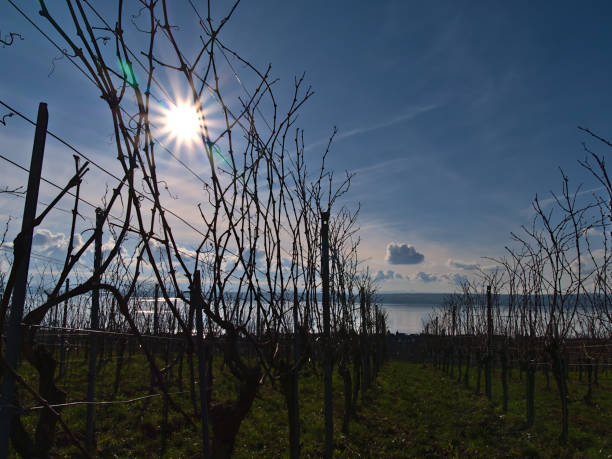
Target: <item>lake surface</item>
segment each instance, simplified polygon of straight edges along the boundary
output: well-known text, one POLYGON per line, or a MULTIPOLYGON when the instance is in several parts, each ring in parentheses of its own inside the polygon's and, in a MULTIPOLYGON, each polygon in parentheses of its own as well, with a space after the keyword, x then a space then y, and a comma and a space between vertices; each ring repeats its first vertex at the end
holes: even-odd
POLYGON ((441 304, 446 294, 433 294, 401 293, 396 294, 379 294, 377 295, 383 308, 387 314, 388 326, 389 331, 393 333, 397 332, 409 334, 420 333, 423 327, 423 321, 427 319, 437 306, 441 304))
MULTIPOLYGON (((417 334, 421 332, 423 328, 423 321, 428 319, 429 315, 440 305, 447 294, 400 293, 388 293, 386 294, 376 294, 377 301, 383 308, 387 315, 387 321, 388 330, 393 333, 397 332, 409 334, 417 334)), ((140 311, 144 314, 152 314, 152 308, 149 310, 140 311)), ((152 304, 153 299, 143 300, 152 304)))
MULTIPOLYGON (((447 294, 428 294, 406 293, 382 294, 378 293, 376 297, 377 303, 382 306, 387 315, 387 322, 388 330, 392 333, 398 332, 409 334, 419 334, 423 328, 423 321, 428 319, 430 314, 440 305, 447 294)), ((154 298, 138 298, 139 306, 135 311, 141 321, 149 323, 148 327, 152 326, 154 298)), ((165 318, 160 320, 168 325, 172 320, 162 298, 160 298, 160 316, 165 318)), ((176 305, 180 311, 185 307, 180 299, 176 299, 176 305)), ((108 304, 103 302, 102 308, 108 308, 108 304)))
MULTIPOLYGON (((380 305, 386 313, 388 330, 392 333, 419 334, 423 329, 423 323, 429 319, 432 314, 438 311, 448 294, 400 293, 378 293, 375 297, 376 303, 380 305)), ((151 329, 153 322, 153 306, 156 300, 150 297, 137 297, 134 312, 138 324, 146 330, 151 329)), ((68 309, 68 323, 77 322, 71 326, 78 328, 89 322, 89 310, 83 308, 80 303, 74 304, 70 303, 68 309)), ((172 324, 178 328, 163 299, 159 298, 160 326, 164 329, 170 329, 172 324)), ((494 299, 499 308, 495 310, 494 321, 500 316, 504 318, 508 313, 508 307, 509 299, 507 295, 500 295, 494 299)), ((577 320, 586 317, 578 313, 575 317, 574 331, 578 333, 583 333, 583 327, 589 326, 602 327, 601 318, 596 319, 594 323, 577 320)), ((101 317, 107 317, 111 302, 106 295, 101 302, 101 317)), ((187 314, 184 303, 179 299, 171 299, 184 318, 187 314)), ((47 315, 45 325, 54 325, 53 321, 59 319, 57 315, 47 315)), ((476 315, 484 313, 484 295, 480 300, 480 309, 472 313, 476 315)), ((546 307, 540 313, 540 321, 546 323, 547 319, 546 307)), ((544 295, 539 298, 545 303, 551 300, 544 295)), ((579 306, 589 309, 588 302, 586 306, 579 306)), ((604 328, 608 330, 607 322, 604 328)))

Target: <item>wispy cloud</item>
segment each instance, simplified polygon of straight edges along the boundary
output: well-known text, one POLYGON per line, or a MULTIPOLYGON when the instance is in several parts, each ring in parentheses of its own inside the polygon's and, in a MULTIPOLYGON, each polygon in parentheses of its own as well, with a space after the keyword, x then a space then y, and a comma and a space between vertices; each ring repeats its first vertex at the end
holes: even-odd
MULTIPOLYGON (((560 193, 556 193, 557 199, 553 196, 545 198, 540 198, 538 195, 538 201, 542 209, 543 209, 556 203, 558 197, 563 202, 563 195, 560 193)), ((599 186, 601 187, 592 188, 584 190, 578 191, 575 196, 580 196, 588 194, 594 194, 599 191, 604 190, 604 186, 599 186)), ((521 214, 529 216, 535 214, 534 201, 532 201, 528 207, 522 209, 521 214)), ((574 196, 574 193, 570 193, 570 197, 574 196)))
POLYGON ((451 268, 456 268, 470 271, 479 269, 480 265, 476 263, 470 263, 459 260, 454 259, 450 259, 447 261, 447 265, 451 268))
MULTIPOLYGON (((341 132, 334 138, 334 142, 336 142, 352 137, 392 126, 401 122, 414 119, 421 114, 435 109, 439 107, 439 104, 432 104, 428 105, 411 107, 408 111, 403 114, 387 120, 381 123, 373 124, 363 127, 355 128, 345 132, 341 132)), ((330 139, 322 139, 311 143, 305 147, 305 150, 309 150, 315 147, 326 144, 330 139)))

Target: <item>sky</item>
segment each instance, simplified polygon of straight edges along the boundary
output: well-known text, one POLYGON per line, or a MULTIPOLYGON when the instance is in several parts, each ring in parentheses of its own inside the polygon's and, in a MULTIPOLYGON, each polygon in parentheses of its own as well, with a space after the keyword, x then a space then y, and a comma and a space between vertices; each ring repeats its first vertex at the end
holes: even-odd
MULTIPOLYGON (((532 220, 531 200, 561 189, 560 167, 570 178, 571 186, 597 191, 597 184, 577 162, 585 157, 584 144, 605 155, 605 148, 576 128, 581 125, 609 138, 612 118, 612 93, 609 86, 612 73, 612 4, 605 1, 578 2, 488 1, 301 1, 243 0, 222 33, 221 39, 260 69, 271 63, 281 101, 288 100, 295 76, 303 75, 315 93, 299 113, 298 125, 304 129, 307 156, 315 163, 323 152, 334 126, 339 128, 327 164, 340 175, 345 171, 356 173, 344 204, 360 207, 360 257, 378 279, 382 292, 452 292, 461 280, 492 264, 486 257, 502 256, 511 234, 532 220)), ((20 33, 11 46, 0 47, 1 72, 0 100, 34 119, 39 101, 49 103, 49 129, 114 171, 110 118, 93 85, 7 2, 0 6, 0 34, 20 33)), ((0 154, 27 167, 34 133, 31 126, 13 115, 0 126, 0 154)), ((63 246, 67 213, 56 210, 40 228, 33 250, 41 256, 58 257, 63 246)), ((163 165, 178 210, 184 215, 194 213, 199 191, 180 168, 169 161, 163 165)), ((73 173, 72 153, 56 141, 48 141, 42 175, 59 184, 73 173)), ((8 236, 17 232, 24 199, 0 194, 0 225, 12 217, 8 236)), ((181 34, 195 34, 197 23, 186 4, 170 2, 181 34)), ((0 159, 0 187, 24 186, 28 176, 0 159)), ((86 198, 97 205, 110 180, 93 173, 86 180, 86 198)), ((195 236, 186 228, 178 231, 184 247, 197 244, 195 236)), ((40 22, 34 2, 15 2, 32 18, 40 22)), ((241 95, 233 74, 229 73, 224 81, 233 97, 241 95)), ((205 167, 194 154, 182 156, 197 171, 205 167)), ((230 2, 213 2, 217 19, 229 8, 230 2)), ((248 88, 250 81, 245 69, 237 64, 236 72, 248 88)), ((42 184, 41 202, 51 196, 51 187, 42 184)), ((0 106, 0 117, 11 111, 0 106)))

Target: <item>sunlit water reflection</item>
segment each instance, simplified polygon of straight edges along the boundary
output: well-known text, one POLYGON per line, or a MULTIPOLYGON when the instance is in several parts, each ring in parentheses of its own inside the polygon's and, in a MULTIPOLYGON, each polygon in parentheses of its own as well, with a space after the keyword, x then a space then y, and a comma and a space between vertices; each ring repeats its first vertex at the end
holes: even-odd
POLYGON ((384 304, 382 305, 387 315, 387 324, 389 331, 393 333, 397 332, 409 334, 420 333, 423 328, 423 321, 427 320, 434 307, 430 304, 413 304, 409 305, 391 304, 384 304))

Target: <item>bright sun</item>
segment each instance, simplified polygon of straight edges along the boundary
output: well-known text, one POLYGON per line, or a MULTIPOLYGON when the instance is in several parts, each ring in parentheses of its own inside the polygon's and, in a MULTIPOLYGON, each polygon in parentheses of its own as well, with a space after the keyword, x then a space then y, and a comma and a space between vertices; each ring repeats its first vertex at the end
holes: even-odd
POLYGON ((196 109, 193 105, 182 103, 173 106, 165 112, 165 131, 180 143, 191 143, 196 141, 200 134, 201 122, 201 118, 196 109))

